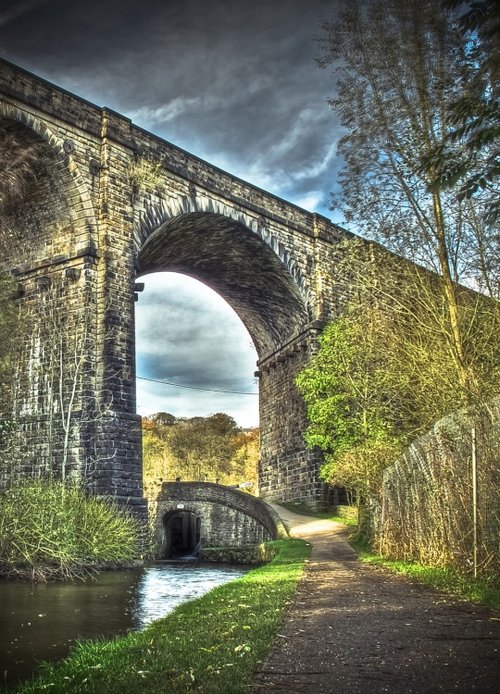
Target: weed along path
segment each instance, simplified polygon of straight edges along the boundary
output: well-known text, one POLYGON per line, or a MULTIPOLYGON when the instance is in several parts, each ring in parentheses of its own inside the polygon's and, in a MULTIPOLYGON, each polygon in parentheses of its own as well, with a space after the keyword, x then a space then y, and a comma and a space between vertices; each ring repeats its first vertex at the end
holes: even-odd
POLYGON ((392 694, 472 692, 499 692, 500 672, 500 615, 487 608, 473 605, 433 591, 382 569, 361 563, 347 542, 347 529, 335 522, 298 515, 276 506, 278 512, 293 534, 310 542, 313 547, 310 561, 270 655, 259 667, 253 683, 253 694, 276 691, 291 694, 300 692, 366 694, 388 693, 392 694))

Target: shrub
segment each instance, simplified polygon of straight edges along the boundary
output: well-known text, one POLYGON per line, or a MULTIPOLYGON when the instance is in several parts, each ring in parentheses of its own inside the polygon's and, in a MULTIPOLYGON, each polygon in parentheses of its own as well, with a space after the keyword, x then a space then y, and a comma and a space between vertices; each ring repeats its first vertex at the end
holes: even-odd
POLYGON ((138 558, 140 554, 142 528, 138 521, 115 503, 87 495, 82 489, 57 482, 37 481, 29 480, 14 485, 0 494, 0 573, 12 577, 28 577, 34 580, 80 577, 110 565, 117 566, 124 565, 138 558))

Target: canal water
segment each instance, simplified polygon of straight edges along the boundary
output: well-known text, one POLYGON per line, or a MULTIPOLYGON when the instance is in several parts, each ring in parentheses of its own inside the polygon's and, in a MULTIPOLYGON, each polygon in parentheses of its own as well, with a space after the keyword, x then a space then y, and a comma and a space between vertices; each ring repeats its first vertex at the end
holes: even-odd
POLYGON ((75 641, 100 637, 108 638, 144 628, 148 623, 165 615, 181 603, 200 596, 215 587, 243 575, 248 570, 244 567, 158 563, 142 569, 130 571, 104 572, 95 579, 73 582, 57 582, 45 584, 33 584, 10 581, 0 581, 0 686, 11 686, 19 680, 26 679, 36 672, 38 663, 43 660, 54 661, 65 657, 75 641))

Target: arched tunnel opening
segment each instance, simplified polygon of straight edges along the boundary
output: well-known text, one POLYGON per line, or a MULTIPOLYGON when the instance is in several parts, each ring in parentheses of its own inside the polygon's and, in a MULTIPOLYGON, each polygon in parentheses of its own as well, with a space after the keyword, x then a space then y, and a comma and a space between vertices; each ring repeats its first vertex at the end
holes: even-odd
POLYGON ((201 518, 194 512, 182 510, 178 510, 165 514, 163 522, 166 540, 165 544, 164 559, 185 559, 197 556, 200 548, 201 530, 201 518))
MULTIPOLYGON (((136 315, 138 412, 149 417, 156 412, 164 412, 179 418, 213 415, 218 412, 231 415, 239 426, 249 428, 260 426, 261 458, 264 444, 271 436, 277 438, 272 396, 273 388, 283 388, 283 384, 268 385, 266 397, 261 394, 261 372, 255 370, 255 363, 271 355, 297 336, 310 319, 306 294, 286 259, 281 257, 279 247, 270 237, 267 242, 243 223, 224 215, 207 212, 191 212, 176 216, 161 224, 144 240, 145 230, 138 230, 137 237, 143 239, 137 258, 137 278, 145 280, 145 293, 140 295, 136 315), (252 365, 248 364, 249 349, 241 349, 242 338, 227 330, 222 311, 209 322, 201 298, 208 300, 212 293, 236 317, 252 346, 252 365), (249 396, 260 394, 260 408, 249 422, 249 396), (192 285, 198 285, 196 301, 188 299, 192 285), (212 348, 215 335, 220 344, 212 348)), ((160 478, 169 480, 179 475, 184 479, 217 481, 219 474, 194 474, 190 467, 177 471, 168 457, 164 455, 160 478)), ((287 421, 296 415, 292 407, 289 414, 280 411, 280 421, 286 420, 282 445, 287 446, 290 438, 287 428, 299 432, 299 427, 287 421)), ((143 439, 144 460, 149 470, 148 456, 151 452, 149 432, 143 439)), ((275 450, 281 442, 270 441, 267 450, 275 450)), ((248 483, 248 478, 242 477, 229 483, 248 483)))
MULTIPOLYGON (((158 412, 161 432, 153 427, 145 434, 143 452, 146 470, 150 470, 145 460, 152 457, 151 465, 163 479, 191 479, 194 468, 199 468, 199 474, 192 479, 215 481, 218 477, 222 482, 224 473, 221 469, 217 474, 205 465, 207 455, 189 464, 187 469, 177 469, 167 453, 163 453, 166 467, 160 467, 159 452, 154 446, 155 432, 164 439, 164 451, 168 446, 168 432, 174 431, 169 425, 181 424, 191 418, 210 418, 221 412, 233 418, 236 425, 249 432, 259 426, 258 383, 255 374, 257 355, 253 342, 241 319, 221 296, 201 282, 180 273, 158 272, 141 276, 146 290, 140 294, 135 313, 137 412, 145 418, 157 418, 158 412)), ((197 430, 193 419, 191 432, 201 436, 203 427, 200 422, 197 430)))
POLYGON ((240 318, 251 336, 259 358, 274 351, 299 332, 310 319, 308 308, 296 282, 274 250, 243 224, 220 214, 198 212, 181 215, 171 219, 156 229, 148 238, 140 250, 138 260, 138 276, 161 271, 180 273, 196 279, 212 289, 228 303, 240 318))

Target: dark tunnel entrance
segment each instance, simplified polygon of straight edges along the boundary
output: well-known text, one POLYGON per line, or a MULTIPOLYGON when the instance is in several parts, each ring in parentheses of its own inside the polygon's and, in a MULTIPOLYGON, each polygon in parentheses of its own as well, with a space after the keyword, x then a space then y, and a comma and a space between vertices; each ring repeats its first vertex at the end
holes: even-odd
POLYGON ((200 543, 201 519, 197 514, 189 511, 178 510, 169 514, 164 517, 164 523, 166 536, 165 559, 184 559, 198 556, 200 543))

